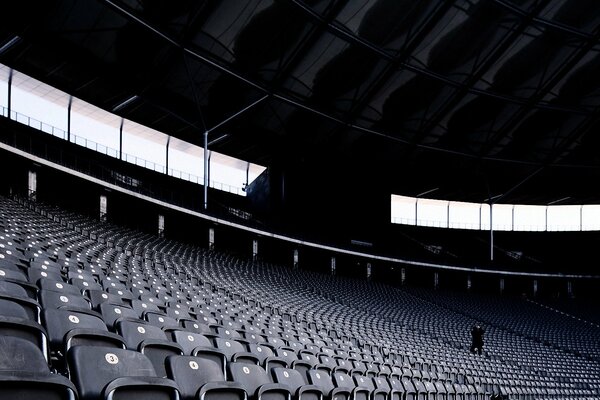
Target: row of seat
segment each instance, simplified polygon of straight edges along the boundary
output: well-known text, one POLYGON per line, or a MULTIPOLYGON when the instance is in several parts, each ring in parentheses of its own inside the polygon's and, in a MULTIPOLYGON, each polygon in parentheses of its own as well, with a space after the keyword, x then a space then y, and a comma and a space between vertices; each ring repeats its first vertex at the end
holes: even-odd
MULTIPOLYGON (((183 371, 210 358, 219 359, 225 386, 241 384, 244 376, 233 376, 230 367, 248 369, 262 384, 282 384, 286 373, 302 386, 287 385, 290 395, 319 396, 307 386, 320 386, 315 374, 321 376, 327 388, 343 389, 355 385, 349 396, 406 399, 486 398, 492 395, 514 398, 590 398, 599 394, 597 362, 551 346, 515 330, 503 329, 500 323, 488 327, 487 335, 493 339, 486 346, 486 356, 480 357, 468 353, 468 331, 476 317, 447 305, 441 292, 419 291, 289 269, 183 244, 96 221, 51 206, 0 199, 0 276, 0 315, 6 307, 6 338, 25 335, 46 361, 45 371, 36 375, 65 388, 63 393, 100 399, 109 380, 105 379, 90 392, 84 387, 90 378, 78 379, 75 371, 83 365, 92 365, 72 355, 82 353, 108 364, 108 353, 147 369, 150 375, 133 386, 118 380, 114 385, 116 394, 148 389, 144 379, 159 379, 162 395, 197 396, 199 387, 186 388, 172 367, 177 359, 183 371), (62 380, 59 371, 71 379, 62 380)), ((229 391, 206 391, 209 396, 256 396, 255 386, 229 391)), ((506 298, 495 298, 500 306, 511 303, 506 298)), ((321 389, 322 396, 332 395, 331 390, 321 389)))

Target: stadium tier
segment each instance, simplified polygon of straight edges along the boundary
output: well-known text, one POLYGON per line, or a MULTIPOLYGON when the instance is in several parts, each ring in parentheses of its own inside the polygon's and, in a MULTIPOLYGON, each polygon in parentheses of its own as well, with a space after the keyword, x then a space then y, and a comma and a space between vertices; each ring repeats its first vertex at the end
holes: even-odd
POLYGON ((526 399, 591 399, 600 397, 600 328, 581 307, 576 316, 559 304, 542 304, 520 298, 393 287, 378 283, 331 276, 278 266, 172 241, 111 224, 103 223, 48 205, 0 197, 0 399, 132 399, 347 400, 526 399), (484 354, 478 355, 469 352, 470 328, 480 322, 486 329, 484 354))

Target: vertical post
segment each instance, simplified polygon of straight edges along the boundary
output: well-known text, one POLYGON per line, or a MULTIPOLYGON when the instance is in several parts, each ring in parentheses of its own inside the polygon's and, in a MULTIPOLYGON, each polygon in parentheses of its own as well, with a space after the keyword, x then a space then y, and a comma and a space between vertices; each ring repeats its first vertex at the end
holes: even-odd
POLYGON ((253 239, 252 246, 252 253, 253 259, 256 259, 258 255, 258 241, 257 239, 253 239))
POLYGON ((214 249, 215 237, 215 232, 213 227, 209 228, 209 249, 212 250, 214 249))
POLYGON ((209 183, 208 170, 208 131, 205 131, 204 134, 204 210, 206 210, 208 205, 208 187, 209 183))
POLYGON ((69 97, 67 112, 67 141, 70 142, 71 132, 71 116, 72 102, 73 98, 74 97, 70 96, 69 97))
POLYGON ((335 276, 336 272, 336 260, 335 256, 332 256, 331 259, 330 263, 330 267, 331 275, 334 276, 335 276))
POLYGON ((119 134, 119 159, 122 160, 123 160, 122 153, 123 155, 123 132, 124 120, 122 117, 121 120, 119 134))
POLYGON ((107 196, 105 195, 101 195, 100 198, 100 211, 99 215, 101 223, 102 222, 106 222, 107 220, 107 196))
POLYGON ((493 261, 494 259, 494 244, 493 225, 493 203, 490 202, 490 260, 493 261))
POLYGON ((515 231, 514 230, 514 212, 515 206, 513 203, 511 210, 511 230, 515 231))
POLYGON ((165 222, 164 215, 160 214, 158 216, 158 236, 161 238, 165 237, 164 236, 164 232, 165 222))
POLYGON ((36 199, 37 187, 37 175, 35 171, 30 170, 28 174, 28 198, 33 201, 37 200, 36 199))
POLYGON ((165 161, 166 161, 165 166, 165 174, 168 175, 169 167, 169 153, 170 141, 171 137, 169 134, 167 138, 166 148, 165 161))
POLYGON ((8 82, 8 88, 7 92, 8 98, 7 106, 8 112, 8 116, 7 114, 8 119, 11 119, 12 99, 12 86, 13 70, 12 67, 9 71, 8 82))
POLYGON ((247 187, 249 183, 249 176, 250 162, 247 162, 246 173, 246 177, 245 186, 247 189, 247 187))
POLYGON ((415 226, 418 226, 418 197, 416 197, 415 200, 415 226))

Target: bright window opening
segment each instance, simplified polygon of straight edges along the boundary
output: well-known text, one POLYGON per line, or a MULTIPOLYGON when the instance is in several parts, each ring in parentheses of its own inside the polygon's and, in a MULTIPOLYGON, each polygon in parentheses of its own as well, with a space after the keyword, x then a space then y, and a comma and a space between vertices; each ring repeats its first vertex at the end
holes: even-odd
MULTIPOLYGON (((69 138, 71 142, 142 167, 200 184, 204 182, 204 148, 171 137, 169 142, 169 135, 125 119, 90 104, 14 70, 9 92, 10 68, 0 64, 0 109, 2 116, 8 117, 9 102, 11 107, 10 118, 16 121, 65 140, 69 138), (69 102, 71 106, 69 115, 69 102)), ((211 151, 209 159, 209 187, 245 196, 245 186, 253 182, 267 168, 211 151)))

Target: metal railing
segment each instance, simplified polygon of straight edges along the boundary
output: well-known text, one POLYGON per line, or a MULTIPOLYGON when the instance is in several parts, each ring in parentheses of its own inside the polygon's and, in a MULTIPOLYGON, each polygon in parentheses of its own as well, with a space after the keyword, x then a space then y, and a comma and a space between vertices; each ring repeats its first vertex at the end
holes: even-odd
MULTIPOLYGON (((125 153, 120 154, 119 150, 101 144, 81 136, 76 135, 72 133, 69 135, 66 131, 11 109, 10 114, 10 119, 58 138, 66 141, 70 138, 70 142, 105 155, 148 169, 174 177, 183 180, 202 185, 204 182, 204 178, 187 172, 171 168, 167 169, 165 165, 153 162, 131 154, 125 153)), ((209 180, 209 187, 219 190, 242 196, 247 195, 240 185, 240 187, 213 180, 209 180)), ((0 106, 0 110, 3 117, 8 117, 8 110, 5 106, 0 106)))

